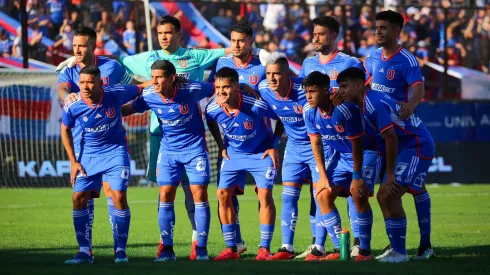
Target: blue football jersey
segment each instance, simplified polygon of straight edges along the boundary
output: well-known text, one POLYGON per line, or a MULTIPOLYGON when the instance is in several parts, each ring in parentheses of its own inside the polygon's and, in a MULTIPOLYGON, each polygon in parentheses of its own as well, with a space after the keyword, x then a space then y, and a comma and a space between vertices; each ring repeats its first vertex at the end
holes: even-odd
MULTIPOLYGON (((100 56, 95 56, 95 64, 99 69, 101 73, 101 81, 104 86, 113 86, 117 84, 128 85, 132 83, 132 79, 123 67, 116 61, 112 59, 106 57, 100 56)), ((58 73, 58 84, 66 83, 71 87, 70 91, 74 93, 79 92, 79 73, 81 69, 80 66, 77 65, 71 68, 66 67, 58 73)), ((72 130, 73 137, 75 150, 78 151, 80 147, 82 129, 76 125, 72 130)))
POLYGON ((239 107, 239 111, 231 114, 223 107, 217 104, 215 98, 206 106, 206 118, 217 122, 223 129, 225 135, 226 149, 248 153, 256 153, 263 152, 272 147, 272 131, 270 125, 268 124, 269 118, 277 118, 266 102, 256 99, 239 91, 240 102, 239 107))
POLYGON ((137 112, 143 112, 151 109, 157 116, 161 132, 163 133, 161 141, 160 150, 167 153, 178 154, 186 154, 190 151, 197 151, 206 149, 205 131, 200 108, 199 101, 214 95, 214 85, 212 84, 197 82, 191 82, 184 86, 176 87, 173 98, 164 98, 162 94, 154 91, 152 86, 148 87, 143 91, 142 95, 132 102, 132 108, 137 112))
POLYGON ((128 86, 117 85, 113 86, 105 86, 102 90, 102 96, 100 102, 96 104, 89 104, 79 92, 76 100, 71 102, 67 102, 63 108, 62 123, 65 127, 72 128, 78 123, 79 127, 82 129, 79 153, 85 155, 92 155, 96 156, 123 153, 127 154, 126 133, 122 125, 121 106, 137 97, 141 91, 140 86, 128 86))
POLYGON ((401 47, 390 57, 385 57, 383 53, 383 48, 379 48, 373 51, 366 60, 365 68, 372 77, 372 84, 371 88, 376 91, 387 93, 391 97, 397 101, 408 102, 412 95, 411 87, 416 84, 423 82, 420 66, 416 58, 408 51, 401 47))
MULTIPOLYGON (((255 90, 257 90, 260 82, 266 78, 266 68, 260 62, 259 58, 251 55, 247 63, 242 66, 238 65, 235 60, 232 54, 227 56, 221 57, 218 60, 215 71, 217 71, 224 67, 235 69, 239 75, 239 83, 247 84, 255 90)), ((214 74, 210 74, 210 77, 208 78, 208 82, 214 82, 214 74)))
POLYGON ((380 138, 379 134, 372 129, 365 127, 365 121, 361 112, 360 108, 351 102, 347 102, 333 108, 329 113, 325 113, 318 108, 311 108, 307 102, 303 109, 303 113, 308 134, 311 135, 321 136, 324 145, 327 144, 333 149, 341 153, 352 153, 352 145, 349 139, 354 139, 363 135, 363 150, 379 151, 380 138), (368 130, 370 134, 365 134, 368 130))
MULTIPOLYGON (((325 61, 321 61, 319 55, 314 56, 307 58, 303 61, 302 67, 298 77, 304 78, 312 72, 317 71, 329 76, 330 80, 330 89, 333 93, 338 90, 339 86, 336 80, 339 73, 350 67, 356 67, 364 70, 362 62, 356 58, 337 51, 329 59, 325 61)), ((370 76, 366 72, 366 85, 370 80, 370 76)))
POLYGON ((393 127, 398 139, 399 149, 408 148, 417 148, 419 157, 426 159, 431 159, 435 153, 435 146, 431 135, 421 120, 414 114, 405 120, 401 120, 398 113, 401 106, 392 98, 385 93, 370 90, 365 93, 363 105, 363 111, 364 115, 372 126, 381 133, 390 128, 393 127))
POLYGON ((269 106, 284 125, 285 131, 288 138, 288 142, 297 145, 310 145, 310 140, 307 134, 305 123, 303 117, 303 107, 307 102, 305 93, 302 87, 302 78, 298 78, 294 79, 290 79, 290 87, 287 97, 281 98, 273 91, 269 87, 268 80, 263 80, 259 85, 259 91, 262 98, 269 106))

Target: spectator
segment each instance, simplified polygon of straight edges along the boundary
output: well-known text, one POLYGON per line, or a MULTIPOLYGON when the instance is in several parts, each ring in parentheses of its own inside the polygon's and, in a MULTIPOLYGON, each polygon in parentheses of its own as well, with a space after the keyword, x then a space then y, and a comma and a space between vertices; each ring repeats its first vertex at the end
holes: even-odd
POLYGON ((216 28, 219 32, 228 37, 229 29, 232 24, 232 17, 228 17, 227 18, 226 13, 224 8, 220 8, 218 12, 218 15, 212 18, 210 23, 216 28))
POLYGON ((22 53, 22 28, 19 26, 17 29, 17 36, 13 42, 12 55, 17 58, 21 58, 23 56, 22 53))
POLYGON ((123 34, 123 42, 127 52, 130 56, 136 54, 136 34, 134 26, 134 24, 131 20, 126 23, 126 29, 123 34))
POLYGON ((7 58, 11 56, 12 54, 12 50, 13 44, 11 40, 9 38, 6 31, 2 29, 0 31, 0 56, 3 57, 7 58))
POLYGON ((281 52, 285 53, 289 58, 296 62, 298 62, 298 56, 297 52, 300 47, 301 43, 298 38, 297 40, 296 33, 294 30, 289 30, 284 36, 284 37, 281 41, 279 47, 281 52))
POLYGON ((73 47, 72 40, 73 42, 73 37, 74 33, 72 28, 71 25, 68 24, 68 20, 66 19, 65 19, 63 24, 60 28, 60 34, 59 32, 60 37, 63 41, 63 43, 62 44, 65 49, 72 49, 73 47))
POLYGON ((279 47, 277 43, 273 41, 270 41, 267 46, 267 51, 271 52, 275 52, 278 51, 279 47))
POLYGON ((429 60, 429 52, 427 48, 427 43, 424 41, 419 41, 417 45, 418 47, 415 52, 415 56, 416 56, 419 62, 421 67, 423 67, 429 60))
POLYGON ((64 16, 64 11, 66 7, 65 2, 64 0, 48 0, 46 3, 46 7, 48 10, 50 15, 50 19, 52 24, 50 38, 54 39, 56 35, 58 35, 59 30, 63 23, 65 17, 64 16))
POLYGON ((68 22, 68 23, 74 31, 75 30, 83 26, 82 17, 79 11, 77 10, 72 10, 70 14, 70 18, 68 22))
POLYGON ((265 11, 263 15, 264 18, 263 23, 263 27, 268 31, 273 31, 277 29, 279 25, 279 21, 280 22, 285 20, 286 13, 286 9, 284 5, 282 4, 273 4, 278 1, 276 0, 272 0, 272 4, 267 4, 265 11))
POLYGON ((101 15, 101 19, 97 24, 95 29, 97 32, 104 31, 104 33, 110 36, 112 35, 113 31, 113 26, 111 18, 111 16, 108 11, 103 11, 101 15))

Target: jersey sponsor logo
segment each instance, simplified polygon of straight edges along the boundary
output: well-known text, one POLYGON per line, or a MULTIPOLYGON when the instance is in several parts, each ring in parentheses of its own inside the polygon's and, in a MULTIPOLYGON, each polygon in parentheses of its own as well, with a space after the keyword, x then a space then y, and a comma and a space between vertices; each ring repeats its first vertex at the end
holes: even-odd
POLYGON ((395 90, 395 88, 391 88, 381 84, 376 83, 372 83, 372 89, 376 91, 388 93, 393 93, 395 90))
POLYGON ((334 129, 335 128, 337 132, 342 133, 344 132, 344 127, 341 125, 334 125, 334 129))
POLYGON ((186 60, 178 60, 179 66, 182 68, 186 68, 188 65, 188 61, 186 60))
POLYGON ((293 109, 297 114, 301 114, 303 113, 303 109, 301 105, 295 105, 294 107, 293 105, 293 109))
POLYGON ((230 140, 231 139, 243 142, 248 140, 251 139, 255 138, 257 135, 257 130, 255 130, 255 131, 248 135, 235 135, 227 134, 227 136, 230 140))
POLYGON ((388 80, 393 80, 393 79, 395 75, 395 70, 391 69, 388 69, 387 72, 386 76, 388 80))
POLYGON ((249 80, 250 84, 255 85, 258 83, 258 75, 251 75, 250 77, 249 75, 249 80))
POLYGON ((301 117, 287 117, 279 116, 280 120, 286 122, 296 122, 303 121, 303 118, 301 117))
POLYGON ((183 114, 187 114, 189 111, 188 104, 184 104, 184 105, 179 106, 180 113, 183 114))
POLYGON ((187 124, 188 122, 192 120, 193 116, 193 114, 192 114, 184 119, 172 120, 167 120, 160 118, 160 120, 161 124, 171 126, 179 126, 187 124))
POLYGON ((177 75, 182 77, 186 79, 189 79, 190 75, 190 73, 177 73, 177 75))
POLYGON ((101 80, 102 86, 108 86, 110 82, 109 81, 109 77, 103 77, 99 80, 101 80))
MULTIPOLYGON (((110 108, 105 111, 108 117, 110 118, 114 118, 115 114, 116 114, 115 109, 116 108, 112 107, 110 108)), ((97 116, 96 117, 97 119, 97 116)))
POLYGON ((253 127, 253 121, 245 121, 244 123, 243 121, 244 126, 247 130, 251 130, 253 127))
POLYGON ((119 120, 115 120, 109 124, 106 124, 102 125, 92 128, 84 128, 85 131, 92 133, 99 132, 103 132, 108 130, 113 127, 117 124, 119 120))
POLYGON ((337 71, 339 70, 333 69, 335 70, 330 70, 329 75, 330 79, 332 80, 336 80, 339 72, 337 71))

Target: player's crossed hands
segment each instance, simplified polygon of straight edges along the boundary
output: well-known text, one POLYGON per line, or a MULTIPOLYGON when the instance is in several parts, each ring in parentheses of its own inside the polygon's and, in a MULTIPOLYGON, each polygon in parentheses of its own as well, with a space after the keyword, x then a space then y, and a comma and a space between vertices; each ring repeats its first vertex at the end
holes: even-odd
POLYGON ((350 189, 351 194, 357 194, 360 198, 369 197, 370 193, 370 192, 367 186, 362 178, 357 180, 352 180, 351 184, 350 189))
POLYGON ((75 183, 76 178, 79 174, 82 176, 86 176, 86 174, 82 166, 79 162, 75 162, 71 163, 70 180, 73 188, 75 183))
POLYGON ((399 115, 400 119, 404 120, 408 118, 413 114, 415 107, 411 102, 398 102, 396 103, 402 106, 400 110, 399 111, 399 115))

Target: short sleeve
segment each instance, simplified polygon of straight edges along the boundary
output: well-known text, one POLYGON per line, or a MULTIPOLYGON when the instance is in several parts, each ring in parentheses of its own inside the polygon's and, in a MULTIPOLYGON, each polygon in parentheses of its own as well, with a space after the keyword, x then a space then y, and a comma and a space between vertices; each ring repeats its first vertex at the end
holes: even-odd
POLYGON ((314 110, 308 105, 310 104, 305 104, 307 105, 303 106, 303 116, 308 135, 311 135, 316 136, 319 134, 318 130, 315 125, 314 116, 314 110))
POLYGON ((363 115, 358 107, 353 105, 347 105, 343 104, 336 107, 340 109, 340 117, 339 122, 343 125, 347 135, 348 135, 348 139, 354 139, 359 137, 363 135, 365 130, 363 115))
POLYGON ((62 125, 68 128, 72 128, 75 126, 75 122, 76 122, 71 113, 69 108, 69 105, 65 105, 63 109, 62 118, 62 125))
POLYGON ((216 109, 217 105, 215 101, 213 100, 207 104, 205 110, 206 110, 205 115, 206 119, 212 121, 216 121, 216 114, 212 111, 216 109))
POLYGON ((372 75, 372 59, 371 55, 367 57, 364 65, 364 69, 366 70, 367 74, 372 75))
POLYGON ((198 49, 194 49, 190 51, 192 55, 196 59, 201 68, 206 68, 213 64, 217 59, 224 56, 225 54, 225 49, 214 49, 210 50, 198 49))
POLYGON ((120 85, 116 85, 115 88, 122 89, 116 93, 121 105, 123 105, 130 101, 134 99, 139 95, 141 94, 142 88, 139 86, 133 85, 125 86, 120 85))
POLYGON ((218 70, 219 70, 218 65, 220 63, 220 59, 218 59, 217 63, 216 61, 211 71, 210 72, 210 73, 207 80, 208 83, 214 83, 215 81, 215 75, 218 70))
POLYGON ((128 70, 128 73, 133 74, 134 74, 146 77, 147 76, 146 65, 148 59, 151 53, 151 52, 147 51, 139 54, 125 57, 121 56, 120 61, 124 67, 128 70))
POLYGON ((189 88, 189 93, 191 96, 192 102, 190 103, 195 103, 205 98, 209 98, 213 96, 215 91, 214 86, 214 84, 210 83, 205 83, 195 82, 197 83, 193 83, 187 84, 189 88))
POLYGON ((406 70, 405 71, 405 75, 406 81, 410 87, 414 85, 419 83, 423 83, 423 79, 420 67, 418 63, 419 62, 414 59, 415 60, 412 62, 416 62, 416 65, 414 66, 407 66, 406 70))
POLYGON ((70 90, 77 85, 72 79, 72 78, 69 73, 67 68, 66 68, 59 73, 58 74, 58 85, 62 84, 66 84, 70 86, 70 90))
POLYGON ((148 110, 150 110, 150 108, 146 101, 144 96, 143 95, 139 95, 133 102, 132 100, 131 106, 134 111, 138 113, 142 113, 148 110))

